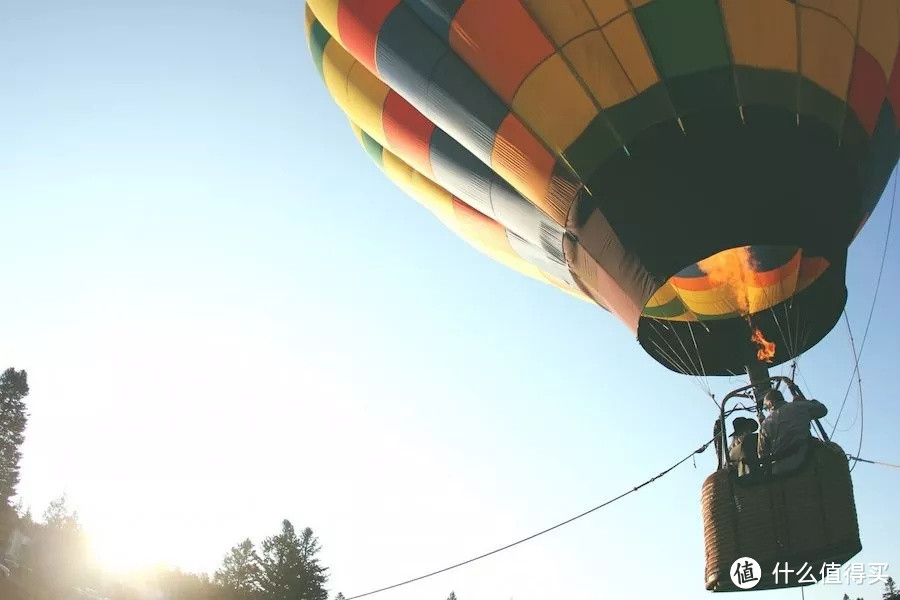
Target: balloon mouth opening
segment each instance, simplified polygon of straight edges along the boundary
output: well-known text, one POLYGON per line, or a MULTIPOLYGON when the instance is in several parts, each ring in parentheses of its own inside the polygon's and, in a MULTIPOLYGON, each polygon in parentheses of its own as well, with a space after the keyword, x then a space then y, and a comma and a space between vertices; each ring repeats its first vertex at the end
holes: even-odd
POLYGON ((753 245, 734 248, 714 254, 683 269, 661 286, 644 308, 637 329, 637 340, 649 355, 672 371, 693 375, 740 375, 750 363, 773 367, 790 360, 817 344, 833 327, 839 318, 846 299, 845 273, 846 253, 824 257, 803 247, 753 245))
POLYGON ((645 304, 641 312, 642 317, 672 321, 700 322, 742 318, 752 321, 753 315, 769 310, 806 289, 822 276, 831 264, 826 258, 813 255, 796 246, 752 245, 732 247, 715 253, 683 268, 661 285, 645 304))

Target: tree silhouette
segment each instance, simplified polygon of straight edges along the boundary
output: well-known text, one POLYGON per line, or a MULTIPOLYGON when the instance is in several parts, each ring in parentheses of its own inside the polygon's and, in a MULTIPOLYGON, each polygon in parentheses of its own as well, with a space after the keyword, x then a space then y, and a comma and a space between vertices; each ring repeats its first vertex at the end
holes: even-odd
POLYGON ((457 598, 455 594, 455 591, 451 591, 450 595, 448 596, 447 600, 457 600, 457 598))
POLYGON ((260 559, 260 575, 259 582, 263 597, 267 600, 327 600, 327 590, 323 587, 327 579, 326 569, 319 564, 316 555, 321 549, 311 529, 306 527, 299 538, 289 520, 283 520, 281 534, 266 538, 262 544, 262 555, 260 559))
POLYGON ((260 589, 259 584, 261 572, 259 564, 260 559, 250 539, 246 539, 239 544, 233 547, 225 557, 221 568, 214 573, 214 581, 219 585, 233 592, 233 596, 240 600, 249 600, 258 596, 260 589))
POLYGON ((882 594, 882 600, 900 600, 900 590, 897 589, 896 583, 890 575, 886 580, 884 587, 884 591, 882 594))
POLYGON ((21 458, 20 448, 24 439, 23 433, 27 422, 27 415, 23 399, 29 394, 26 372, 8 368, 0 377, 0 506, 8 506, 10 498, 14 495, 19 479, 19 462, 21 458))

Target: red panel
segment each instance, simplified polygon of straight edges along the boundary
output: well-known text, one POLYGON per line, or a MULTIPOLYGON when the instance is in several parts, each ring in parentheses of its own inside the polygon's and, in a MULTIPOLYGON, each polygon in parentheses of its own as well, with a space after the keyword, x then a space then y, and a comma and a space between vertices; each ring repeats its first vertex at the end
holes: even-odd
POLYGON ((898 52, 895 59, 891 77, 888 84, 887 95, 892 105, 896 124, 898 129, 900 129, 900 48, 898 48, 898 52))
POLYGON ((672 277, 671 282, 676 288, 688 291, 706 291, 715 288, 719 283, 712 282, 706 274, 701 276, 693 277, 672 277))
POLYGON ((785 280, 789 279, 798 273, 802 256, 802 251, 798 250, 785 264, 772 270, 756 272, 751 275, 753 284, 757 287, 766 287, 776 285, 781 283, 785 280))
POLYGON ((375 50, 378 33, 383 23, 389 14, 401 0, 340 0, 338 11, 338 27, 342 44, 354 57, 369 68, 373 73, 377 73, 375 58, 375 50))
POLYGON ((819 277, 830 265, 826 258, 820 257, 804 257, 801 262, 798 278, 798 288, 803 287, 819 277))
POLYGON ((463 231, 490 248, 507 253, 512 255, 512 250, 509 244, 505 227, 499 223, 470 206, 460 199, 453 197, 453 206, 455 215, 463 231))
POLYGON ((457 13, 451 27, 450 34, 451 46, 506 103, 511 103, 516 91, 524 78, 542 61, 554 53, 554 48, 523 6, 521 0, 466 0, 457 13))
POLYGON ((422 173, 428 175, 432 173, 430 158, 430 138, 435 128, 434 124, 397 93, 391 90, 386 97, 383 109, 382 118, 384 131, 391 150, 406 162, 422 173))
POLYGON ((867 131, 871 135, 874 131, 887 90, 887 84, 885 75, 878 61, 862 47, 857 47, 848 102, 867 131))

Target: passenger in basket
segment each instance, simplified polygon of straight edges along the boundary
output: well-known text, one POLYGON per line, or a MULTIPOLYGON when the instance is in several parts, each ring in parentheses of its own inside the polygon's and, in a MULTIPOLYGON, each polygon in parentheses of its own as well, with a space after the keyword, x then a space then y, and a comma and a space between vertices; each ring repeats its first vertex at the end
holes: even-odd
POLYGON ((772 474, 777 474, 792 471, 801 465, 804 461, 811 437, 810 426, 812 420, 824 417, 828 411, 823 404, 815 400, 807 400, 796 394, 789 404, 779 391, 774 389, 767 392, 764 398, 764 406, 770 413, 763 422, 760 433, 763 456, 773 460, 772 474))
POLYGON ((759 436, 755 433, 759 427, 756 420, 738 416, 732 423, 733 427, 732 440, 729 450, 729 461, 737 470, 738 476, 743 477, 755 473, 760 465, 757 450, 759 436))

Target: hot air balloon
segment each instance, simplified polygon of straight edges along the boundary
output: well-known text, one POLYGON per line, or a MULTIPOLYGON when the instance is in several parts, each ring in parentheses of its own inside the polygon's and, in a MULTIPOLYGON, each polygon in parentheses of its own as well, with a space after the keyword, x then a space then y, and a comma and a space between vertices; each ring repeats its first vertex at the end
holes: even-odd
MULTIPOLYGON (((780 379, 769 377, 767 367, 785 363, 815 345, 834 327, 846 302, 847 249, 880 199, 900 152, 900 4, 895 0, 306 0, 307 33, 312 56, 328 88, 366 151, 388 176, 469 243, 504 264, 609 310, 634 332, 641 347, 665 368, 691 376, 750 374, 752 383, 727 398, 754 395, 761 420, 761 393, 780 379)), ((748 486, 723 464, 706 482, 703 494, 708 590, 734 589, 727 572, 733 558, 755 555, 764 567, 776 560, 846 561, 861 549, 845 454, 829 442, 813 452, 800 473, 748 486), (793 500, 779 508, 770 501, 787 493, 793 500)))

